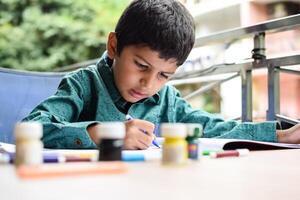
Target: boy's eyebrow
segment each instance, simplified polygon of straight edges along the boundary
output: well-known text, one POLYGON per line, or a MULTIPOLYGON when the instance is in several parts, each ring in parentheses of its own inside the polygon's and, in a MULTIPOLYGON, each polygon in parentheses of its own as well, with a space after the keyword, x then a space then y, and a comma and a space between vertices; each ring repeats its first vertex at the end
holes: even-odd
MULTIPOLYGON (((140 56, 138 55, 135 56, 142 60, 150 66, 153 67, 149 62, 140 56)), ((162 72, 164 73, 172 75, 176 73, 174 72, 162 72)))
POLYGON ((142 57, 136 54, 136 58, 137 57, 142 60, 150 66, 153 67, 149 62, 142 57))

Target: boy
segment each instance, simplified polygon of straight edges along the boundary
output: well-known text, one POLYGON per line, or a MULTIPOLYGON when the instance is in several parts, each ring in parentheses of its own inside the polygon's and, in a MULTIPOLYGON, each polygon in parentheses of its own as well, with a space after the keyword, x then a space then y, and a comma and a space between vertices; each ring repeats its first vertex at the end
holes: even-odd
POLYGON ((124 149, 147 149, 154 137, 155 124, 166 122, 201 123, 204 128, 204 137, 235 138, 268 141, 273 141, 296 143, 300 142, 300 128, 297 126, 285 131, 276 131, 275 122, 255 123, 245 123, 239 124, 235 121, 225 121, 218 117, 200 110, 193 110, 186 101, 181 98, 178 91, 171 86, 165 85, 181 64, 185 61, 193 46, 195 37, 193 19, 184 6, 174 0, 135 0, 127 8, 122 15, 117 24, 115 32, 110 32, 107 43, 107 50, 96 65, 75 71, 67 75, 61 82, 57 92, 35 108, 25 120, 37 121, 42 122, 44 129, 43 141, 46 148, 96 148, 95 126, 100 123, 106 121, 125 121, 125 115, 130 114, 136 119, 125 122, 126 128, 126 134, 124 142, 124 149), (140 130, 145 130, 146 134, 140 130))

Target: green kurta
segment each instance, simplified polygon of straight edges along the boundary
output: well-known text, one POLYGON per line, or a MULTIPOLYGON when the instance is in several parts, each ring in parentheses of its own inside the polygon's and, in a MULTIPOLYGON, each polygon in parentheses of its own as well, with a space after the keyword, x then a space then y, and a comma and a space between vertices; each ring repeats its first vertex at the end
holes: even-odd
POLYGON ((24 121, 37 121, 43 124, 43 141, 46 148, 96 148, 96 146, 87 133, 87 128, 90 124, 105 121, 124 121, 127 112, 134 118, 147 120, 156 124, 166 122, 199 123, 203 125, 204 129, 203 137, 230 138, 277 142, 276 131, 276 122, 252 123, 239 123, 235 121, 224 121, 221 117, 199 110, 192 109, 190 105, 181 97, 178 91, 173 86, 166 85, 155 95, 142 101, 132 104, 124 100, 121 96, 115 85, 111 67, 112 62, 105 53, 97 64, 70 73, 64 77, 60 84, 56 93, 37 106, 24 121))

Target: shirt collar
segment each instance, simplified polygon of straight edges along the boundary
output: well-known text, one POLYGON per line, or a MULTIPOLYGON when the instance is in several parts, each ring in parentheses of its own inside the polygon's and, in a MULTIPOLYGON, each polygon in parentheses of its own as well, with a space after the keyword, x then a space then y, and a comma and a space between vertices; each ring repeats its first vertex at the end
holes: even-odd
MULTIPOLYGON (((112 99, 115 104, 118 108, 124 108, 128 106, 128 102, 130 105, 131 103, 126 101, 121 95, 116 86, 114 81, 113 72, 111 67, 113 63, 113 59, 112 61, 108 56, 106 51, 105 51, 99 60, 96 65, 97 65, 99 72, 112 99)), ((148 101, 151 102, 158 104, 160 99, 159 93, 157 93, 152 96, 146 99, 141 100, 140 102, 148 101)))

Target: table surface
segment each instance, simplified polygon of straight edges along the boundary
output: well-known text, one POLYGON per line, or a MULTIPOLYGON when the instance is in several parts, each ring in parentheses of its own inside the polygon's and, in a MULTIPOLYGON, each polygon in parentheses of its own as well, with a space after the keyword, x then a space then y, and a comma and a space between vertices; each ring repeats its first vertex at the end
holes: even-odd
POLYGON ((190 161, 184 166, 163 166, 160 161, 155 161, 128 163, 128 172, 122 174, 104 175, 90 175, 70 177, 63 177, 34 180, 24 180, 19 178, 16 174, 14 166, 10 165, 0 165, 0 192, 2 200, 12 200, 16 199, 29 200, 42 199, 46 200, 63 199, 90 199, 94 198, 103 199, 192 199, 201 199, 205 198, 212 199, 270 199, 274 200, 279 199, 300 199, 300 190, 299 186, 300 174, 300 150, 296 149, 292 150, 258 151, 250 152, 249 156, 241 157, 231 157, 215 159, 207 157, 203 157, 198 161, 190 161))

